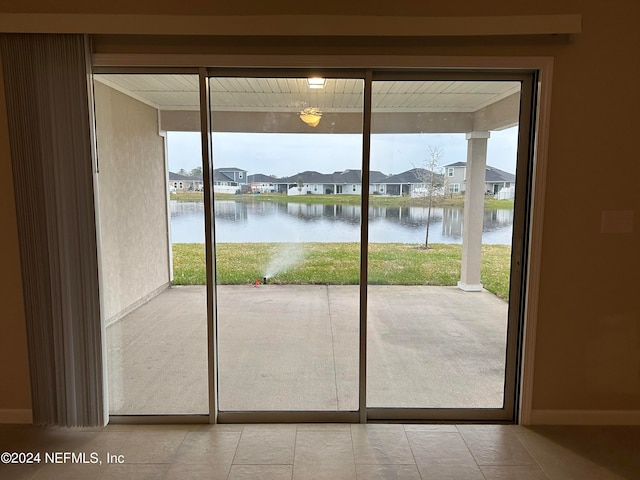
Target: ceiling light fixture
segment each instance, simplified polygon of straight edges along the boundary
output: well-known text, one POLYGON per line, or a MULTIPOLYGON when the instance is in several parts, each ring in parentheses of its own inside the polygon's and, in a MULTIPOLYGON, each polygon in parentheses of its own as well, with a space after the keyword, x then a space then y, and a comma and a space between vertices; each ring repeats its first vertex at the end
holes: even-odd
POLYGON ((326 83, 326 79, 325 78, 315 77, 310 77, 312 78, 307 78, 307 83, 309 88, 314 89, 320 89, 324 88, 326 83))
POLYGON ((322 117, 322 113, 319 108, 315 107, 308 107, 299 113, 300 118, 303 122, 312 127, 316 127, 319 123, 322 117))

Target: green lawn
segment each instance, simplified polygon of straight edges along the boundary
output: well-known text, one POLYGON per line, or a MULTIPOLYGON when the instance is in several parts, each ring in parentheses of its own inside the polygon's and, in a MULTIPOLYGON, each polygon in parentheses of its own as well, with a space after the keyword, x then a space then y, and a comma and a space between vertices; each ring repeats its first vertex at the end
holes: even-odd
MULTIPOLYGON (((359 283, 359 243, 304 243, 291 245, 274 243, 220 243, 216 245, 217 263, 217 280, 219 284, 250 284, 264 276, 270 260, 274 258, 282 258, 284 262, 294 259, 290 268, 278 273, 268 281, 279 284, 316 284, 351 285, 359 283)), ((419 249, 416 245, 380 243, 369 245, 369 283, 384 285, 456 285, 460 275, 461 261, 461 245, 435 244, 429 250, 419 249)), ((508 298, 509 283, 510 245, 483 245, 481 280, 485 288, 504 300, 508 298)), ((174 264, 174 284, 179 285, 205 284, 205 244, 173 244, 174 264)))
MULTIPOLYGON (((261 202, 294 203, 344 205, 360 205, 361 199, 360 195, 340 194, 305 195, 291 196, 280 194, 216 194, 214 199, 223 200, 232 200, 242 202, 261 202)), ((426 206, 426 199, 406 197, 371 195, 369 199, 371 206, 405 207, 410 206, 426 206)), ((456 194, 440 198, 433 204, 437 207, 464 207, 464 195, 456 194)), ((495 200, 491 195, 484 198, 484 209, 513 209, 514 200, 495 200)), ((204 201, 203 192, 186 192, 169 195, 171 200, 184 201, 204 201)))

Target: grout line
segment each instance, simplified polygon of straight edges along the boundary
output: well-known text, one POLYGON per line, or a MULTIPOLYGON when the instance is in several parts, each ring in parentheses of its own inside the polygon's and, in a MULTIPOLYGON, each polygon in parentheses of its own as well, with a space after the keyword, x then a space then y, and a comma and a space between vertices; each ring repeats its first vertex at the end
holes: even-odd
POLYGON ((477 459, 476 458, 463 435, 461 431, 459 429, 457 424, 456 427, 457 431, 458 429, 458 434, 462 440, 465 446, 468 450, 474 461, 478 469, 485 480, 486 480, 486 477, 483 472, 481 466, 477 463, 477 459))
POLYGON ((295 465, 295 456, 297 444, 298 426, 300 425, 296 424, 295 425, 294 448, 293 449, 293 457, 291 463, 292 468, 291 471, 291 480, 293 480, 294 471, 295 465))
MULTIPOLYGON (((356 480, 358 476, 357 463, 356 465, 355 454, 355 449, 353 439, 353 431, 354 425, 361 425, 359 424, 351 424, 349 430, 351 440, 352 452, 353 459, 354 471, 356 475, 356 480)), ((362 427, 366 429, 366 424, 362 427)))
POLYGON ((548 479, 552 478, 551 477, 539 462, 538 460, 533 454, 521 440, 518 435, 514 432, 513 436, 514 435, 520 444, 524 449, 531 457, 535 462, 536 464, 548 479))
POLYGON ((423 478, 418 465, 413 449, 405 428, 405 426, 403 423, 402 428, 403 426, 403 431, 413 457, 415 467, 421 479, 423 478))
POLYGON ((238 440, 234 454, 229 471, 227 475, 227 479, 228 479, 232 467, 235 463, 235 458, 236 458, 240 443, 245 432, 245 427, 243 426, 240 436, 238 440))
POLYGON ((333 317, 331 309, 331 304, 329 292, 329 287, 330 286, 326 285, 326 293, 328 305, 328 309, 330 326, 332 347, 332 351, 334 374, 334 383, 336 395, 336 410, 340 412, 340 404, 338 388, 337 381, 337 370, 335 350, 335 338, 333 328, 333 317))

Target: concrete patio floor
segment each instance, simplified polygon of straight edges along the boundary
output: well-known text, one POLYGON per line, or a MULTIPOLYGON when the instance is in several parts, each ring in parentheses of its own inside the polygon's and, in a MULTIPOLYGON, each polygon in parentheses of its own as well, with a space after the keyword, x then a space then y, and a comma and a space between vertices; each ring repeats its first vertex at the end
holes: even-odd
MULTIPOLYGON (((358 403, 358 286, 323 286, 263 285, 256 288, 249 286, 218 286, 219 404, 222 411, 279 410, 357 410, 358 403)), ((369 407, 501 408, 503 399, 507 310, 508 304, 487 291, 467 293, 454 287, 400 286, 370 286, 368 312, 368 366, 367 387, 369 407)), ((170 288, 107 328, 110 414, 202 414, 208 412, 206 302, 206 290, 202 285, 170 288)))

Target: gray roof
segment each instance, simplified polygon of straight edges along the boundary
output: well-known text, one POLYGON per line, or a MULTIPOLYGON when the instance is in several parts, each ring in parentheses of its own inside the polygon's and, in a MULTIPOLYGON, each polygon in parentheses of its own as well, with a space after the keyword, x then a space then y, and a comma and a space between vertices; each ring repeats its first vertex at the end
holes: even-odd
MULTIPOLYGON (((515 175, 488 165, 486 167, 485 181, 490 183, 501 182, 515 182, 515 175)), ((450 164, 444 166, 446 167, 466 167, 466 162, 457 162, 450 164)))
POLYGON ((466 167, 466 162, 461 161, 450 164, 443 166, 445 167, 466 167))
POLYGON ((172 181, 202 181, 202 177, 200 176, 193 176, 183 175, 169 171, 169 180, 172 181))
MULTIPOLYGON (((416 168, 394 175, 387 177, 384 181, 384 183, 391 184, 424 183, 428 176, 431 172, 428 170, 420 168, 416 168)), ((441 174, 435 174, 436 176, 441 177, 441 174)))
MULTIPOLYGON (((326 174, 315 171, 305 171, 288 177, 276 178, 270 177, 272 182, 277 183, 288 183, 286 184, 297 183, 300 178, 304 184, 360 184, 362 176, 360 170, 349 169, 342 171, 337 171, 330 174, 326 174)), ((370 183, 381 183, 388 177, 380 171, 370 171, 370 183)))
POLYGON ((222 168, 217 168, 214 170, 225 172, 246 172, 246 170, 235 167, 220 167, 222 168))
POLYGON ((389 176, 379 171, 370 171, 370 183, 384 183, 388 177, 389 176))
POLYGON ((487 165, 486 172, 486 176, 485 178, 486 182, 515 182, 516 178, 515 175, 487 165))
POLYGON ((217 170, 214 170, 214 179, 213 177, 214 182, 235 182, 235 180, 234 180, 223 173, 217 170))
POLYGON ((277 177, 261 174, 254 174, 248 176, 248 182, 251 183, 273 183, 278 181, 277 177))

